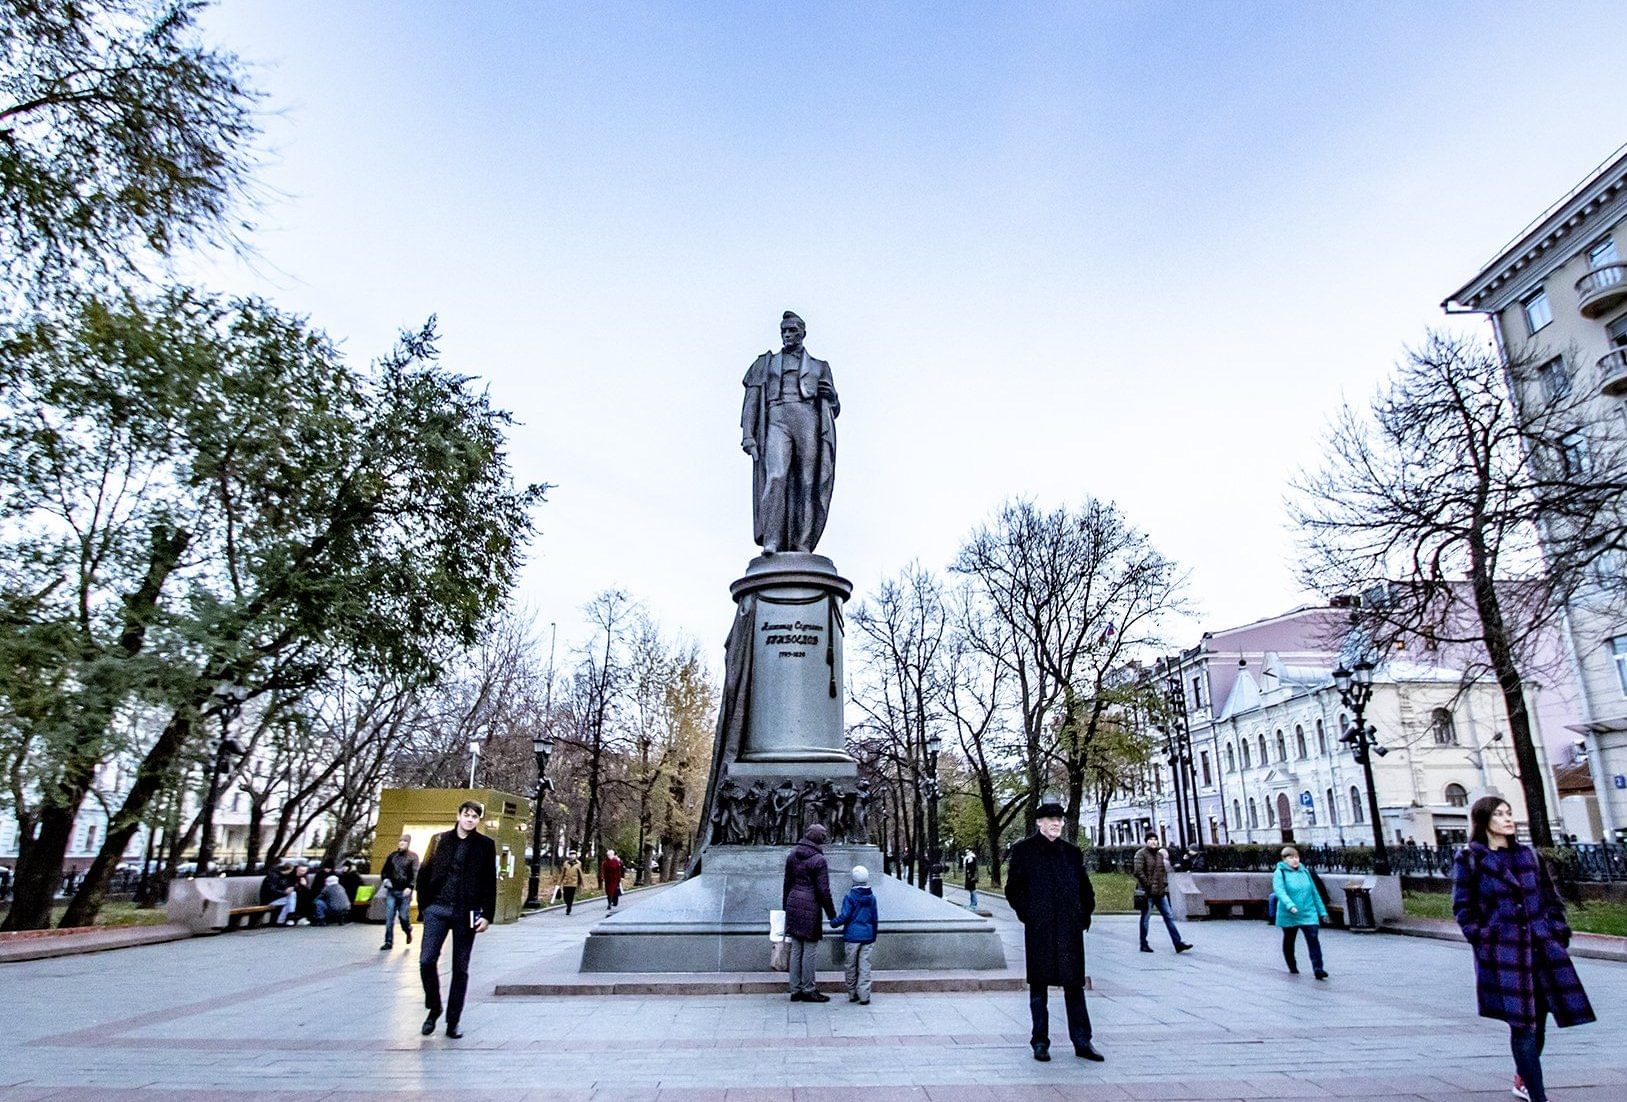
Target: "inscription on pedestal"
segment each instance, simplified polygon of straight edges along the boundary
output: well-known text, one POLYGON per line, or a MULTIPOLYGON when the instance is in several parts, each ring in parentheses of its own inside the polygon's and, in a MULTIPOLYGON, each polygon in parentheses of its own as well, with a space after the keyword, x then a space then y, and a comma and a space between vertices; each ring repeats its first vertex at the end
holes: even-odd
POLYGON ((788 587, 776 592, 759 592, 753 641, 752 691, 745 761, 795 760, 811 754, 814 761, 838 754, 845 758, 842 717, 842 664, 840 622, 832 623, 831 595, 811 587, 788 587))

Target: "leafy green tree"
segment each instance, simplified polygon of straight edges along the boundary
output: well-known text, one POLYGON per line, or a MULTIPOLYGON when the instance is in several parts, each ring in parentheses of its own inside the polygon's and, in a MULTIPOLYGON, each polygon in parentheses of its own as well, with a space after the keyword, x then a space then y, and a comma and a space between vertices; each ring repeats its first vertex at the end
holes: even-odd
POLYGON ((177 290, 150 304, 86 305, 69 324, 38 322, 0 334, 0 550, 0 648, 25 660, 0 671, 0 737, 23 835, 8 929, 43 926, 72 825, 101 765, 117 753, 141 756, 136 776, 64 921, 75 925, 93 918, 114 866, 180 758, 202 734, 200 719, 220 707, 219 687, 237 683, 255 695, 312 687, 337 663, 408 680, 433 676, 451 649, 473 644, 508 592, 544 488, 512 486, 504 450, 508 416, 437 361, 432 320, 368 372, 346 366, 326 336, 258 301, 231 302, 177 290), (143 710, 161 717, 157 737, 132 745, 124 718, 143 710))
POLYGON ((0 284, 4 310, 13 316, 22 306, 58 303, 79 290, 132 274, 150 257, 168 258, 181 248, 203 242, 235 242, 242 227, 232 213, 246 194, 257 127, 254 113, 258 96, 245 82, 237 58, 196 41, 197 0, 0 0, 0 284))

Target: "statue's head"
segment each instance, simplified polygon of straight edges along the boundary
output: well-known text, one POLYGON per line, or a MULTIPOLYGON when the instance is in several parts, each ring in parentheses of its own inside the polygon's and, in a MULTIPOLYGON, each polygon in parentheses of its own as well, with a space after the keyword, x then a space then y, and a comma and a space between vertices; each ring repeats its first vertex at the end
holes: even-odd
POLYGON ((782 340, 783 350, 792 351, 800 348, 806 334, 806 326, 804 321, 794 312, 787 310, 783 315, 780 328, 782 340))

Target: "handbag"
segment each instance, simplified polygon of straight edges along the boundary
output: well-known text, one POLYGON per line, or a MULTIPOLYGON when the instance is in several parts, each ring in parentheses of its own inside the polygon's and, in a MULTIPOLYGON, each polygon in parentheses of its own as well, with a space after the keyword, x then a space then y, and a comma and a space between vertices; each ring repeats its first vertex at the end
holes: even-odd
POLYGON ((788 939, 771 943, 770 968, 776 972, 788 973, 790 962, 790 943, 788 939))
POLYGON ((1279 901, 1277 893, 1273 892, 1268 895, 1266 902, 1266 914, 1268 922, 1275 923, 1279 901))
POLYGON ((1136 911, 1143 912, 1148 909, 1149 902, 1147 894, 1144 889, 1137 887, 1133 893, 1133 906, 1136 911))

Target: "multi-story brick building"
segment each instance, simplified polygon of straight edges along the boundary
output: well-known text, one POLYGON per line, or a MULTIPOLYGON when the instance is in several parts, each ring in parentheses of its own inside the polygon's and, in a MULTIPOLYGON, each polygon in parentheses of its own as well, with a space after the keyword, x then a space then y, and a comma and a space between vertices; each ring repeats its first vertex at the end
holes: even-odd
MULTIPOLYGON (((1588 399, 1585 425, 1579 428, 1574 456, 1585 465, 1590 435, 1607 434, 1616 445, 1627 435, 1627 184, 1627 146, 1623 148, 1520 233, 1442 304, 1450 312, 1478 312, 1488 317, 1505 364, 1531 364, 1535 369, 1510 382, 1520 402, 1551 401, 1578 391, 1588 399)), ((1613 557, 1603 563, 1597 585, 1581 593, 1568 611, 1566 631, 1570 659, 1580 688, 1580 715, 1572 726, 1584 745, 1591 769, 1601 827, 1608 836, 1627 836, 1627 615, 1616 598, 1625 564, 1613 557)))

